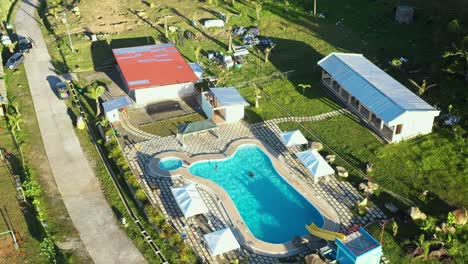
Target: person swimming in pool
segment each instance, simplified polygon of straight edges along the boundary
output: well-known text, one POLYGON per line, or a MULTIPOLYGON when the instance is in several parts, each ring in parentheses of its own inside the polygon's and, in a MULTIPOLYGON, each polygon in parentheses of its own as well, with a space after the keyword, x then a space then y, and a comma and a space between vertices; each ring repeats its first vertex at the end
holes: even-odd
POLYGON ((251 178, 252 177, 255 176, 254 172, 250 170, 248 174, 251 178))
POLYGON ((214 166, 215 171, 216 170, 218 169, 218 165, 216 163, 214 166))

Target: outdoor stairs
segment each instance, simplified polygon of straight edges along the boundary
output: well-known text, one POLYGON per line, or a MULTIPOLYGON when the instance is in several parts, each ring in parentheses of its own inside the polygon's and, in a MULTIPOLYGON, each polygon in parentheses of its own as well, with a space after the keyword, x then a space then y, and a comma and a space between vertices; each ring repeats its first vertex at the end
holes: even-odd
POLYGON ((120 114, 119 113, 121 122, 120 123, 123 129, 132 135, 145 140, 149 140, 156 139, 160 138, 160 137, 143 131, 137 128, 133 125, 131 123, 125 115, 120 114))

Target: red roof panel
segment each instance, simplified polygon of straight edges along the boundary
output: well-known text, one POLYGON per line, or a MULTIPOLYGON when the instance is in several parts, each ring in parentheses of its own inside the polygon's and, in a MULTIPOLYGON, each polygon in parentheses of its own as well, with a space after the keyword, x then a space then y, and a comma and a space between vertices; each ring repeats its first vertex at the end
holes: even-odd
POLYGON ((182 83, 193 82, 199 81, 197 77, 193 71, 173 44, 157 44, 126 48, 121 48, 112 50, 114 55, 129 89, 131 90, 182 83))

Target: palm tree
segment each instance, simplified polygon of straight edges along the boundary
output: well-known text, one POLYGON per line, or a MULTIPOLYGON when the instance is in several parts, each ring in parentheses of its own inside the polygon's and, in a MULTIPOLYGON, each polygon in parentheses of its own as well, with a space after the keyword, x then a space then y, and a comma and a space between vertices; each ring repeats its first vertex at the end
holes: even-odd
POLYGON ((9 44, 6 45, 10 53, 14 53, 14 51, 18 43, 16 40, 15 42, 13 42, 9 44))
POLYGON ((91 85, 87 87, 88 92, 85 93, 86 96, 91 99, 95 100, 96 106, 96 116, 100 116, 100 112, 99 99, 104 92, 105 90, 104 86, 100 85, 96 82, 91 85))
POLYGON ((260 3, 254 2, 255 7, 256 15, 257 20, 260 20, 260 13, 262 9, 262 4, 263 3, 259 2, 260 3))
POLYGON ((424 79, 420 85, 413 80, 412 79, 408 79, 408 80, 413 86, 417 88, 417 94, 420 96, 430 88, 436 86, 436 84, 434 84, 428 85, 425 79, 424 79))
POLYGON ((193 50, 197 63, 199 63, 199 58, 202 48, 201 46, 196 46, 198 47, 194 47, 193 50))
POLYGON ((96 125, 101 125, 104 129, 108 127, 110 124, 109 120, 105 117, 102 118, 102 119, 96 122, 96 125))
POLYGON ((16 135, 15 131, 20 131, 21 129, 20 124, 23 123, 23 119, 21 118, 21 114, 17 113, 18 114, 7 114, 8 121, 8 125, 9 125, 13 134, 16 135))
POLYGON ((311 85, 309 84, 299 84, 297 85, 303 89, 303 96, 305 93, 305 89, 307 88, 311 88, 311 85))
POLYGON ((8 98, 9 103, 13 108, 16 111, 14 112, 18 114, 20 113, 19 110, 19 104, 16 96, 13 96, 8 98))

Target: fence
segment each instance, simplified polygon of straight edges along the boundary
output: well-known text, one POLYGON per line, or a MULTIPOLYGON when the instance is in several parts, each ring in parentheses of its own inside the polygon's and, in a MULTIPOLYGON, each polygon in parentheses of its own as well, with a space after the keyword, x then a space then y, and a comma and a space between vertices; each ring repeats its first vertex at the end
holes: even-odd
POLYGON ((74 87, 71 83, 70 87, 74 100, 77 105, 80 112, 80 116, 83 118, 87 125, 87 130, 89 135, 92 140, 95 147, 101 159, 104 164, 106 169, 109 174, 121 200, 133 221, 137 226, 144 239, 148 244, 154 252, 160 259, 163 264, 167 264, 169 263, 165 257, 155 243, 144 227, 140 222, 138 217, 130 206, 128 201, 124 194, 116 175, 108 161, 101 147, 97 142, 96 136, 92 130, 91 125, 86 117, 81 104, 77 95, 76 89, 74 87))

